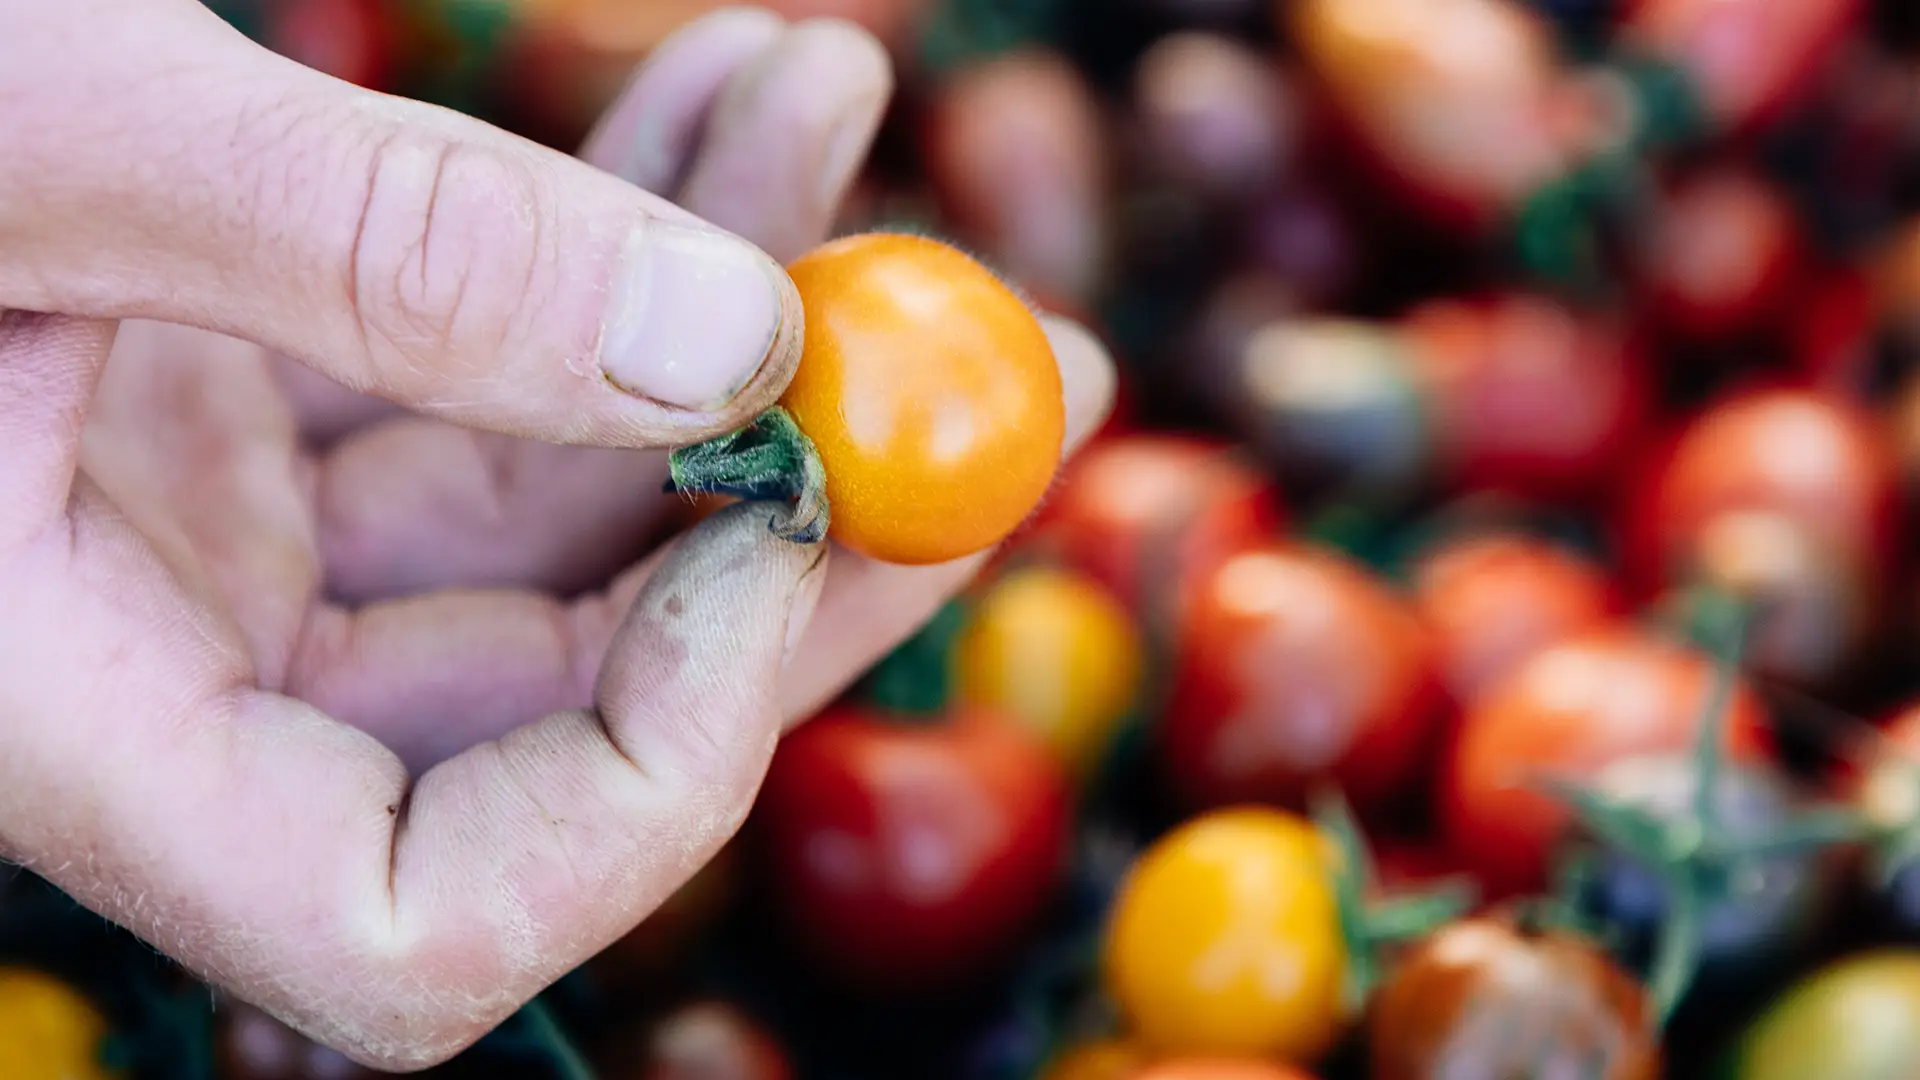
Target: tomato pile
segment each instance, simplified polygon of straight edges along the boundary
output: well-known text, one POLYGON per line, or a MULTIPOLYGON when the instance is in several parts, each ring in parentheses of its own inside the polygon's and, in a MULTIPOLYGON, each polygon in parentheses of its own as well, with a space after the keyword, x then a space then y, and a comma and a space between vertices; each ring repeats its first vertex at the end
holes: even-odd
MULTIPOLYGON (((901 91, 832 241, 790 265, 807 311, 805 357, 779 408, 747 430, 675 457, 683 490, 792 501, 791 534, 902 565, 994 552, 969 590, 851 691, 785 738, 740 836, 657 914, 435 1076, 568 1076, 569 1047, 605 1080, 1646 1080, 1882 1080, 1920 1076, 1920 332, 1920 21, 1910 0, 770 0, 784 16, 854 19, 894 51, 901 91), (1064 466, 1062 388, 1037 311, 1088 322, 1122 367, 1116 412, 1064 466), (776 476, 740 474, 741 446, 784 448, 776 476)), ((649 48, 717 0, 215 0, 243 31, 346 80, 449 104, 570 150, 649 48)), ((321 1080, 369 1075, 238 1002, 220 1001, 23 874, 0 878, 0 1077, 321 1080)))

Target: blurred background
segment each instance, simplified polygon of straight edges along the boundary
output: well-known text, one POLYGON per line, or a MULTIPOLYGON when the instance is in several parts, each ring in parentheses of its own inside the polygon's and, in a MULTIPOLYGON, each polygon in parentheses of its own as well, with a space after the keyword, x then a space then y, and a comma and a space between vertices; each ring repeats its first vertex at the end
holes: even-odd
MULTIPOLYGON (((655 918, 437 1075, 680 1080, 1334 1080, 1651 1080, 1909 1080, 1920 1076, 1920 570, 1913 548, 1920 434, 1920 5, 1914 0, 771 0, 782 16, 853 19, 892 50, 900 90, 839 230, 916 229, 958 241, 1044 306, 1086 320, 1123 368, 1117 414, 979 586, 786 748, 742 838, 655 918), (1445 978, 1418 946, 1472 909, 1508 932, 1445 978), (941 779, 938 805, 910 798, 876 761, 882 749, 941 779), (857 852, 867 876, 834 875, 809 854, 829 835, 857 852), (1524 911, 1553 910, 1574 941, 1545 946, 1524 911), (912 885, 931 866, 957 884, 935 902, 912 885), (1306 834, 1345 853, 1337 871, 1303 853, 1306 834)), ((713 0, 209 0, 232 25, 279 52, 355 84, 447 105, 571 153, 649 50, 713 0)), ((0 878, 0 1078, 337 1079, 370 1075, 186 977, 24 874, 0 878)))

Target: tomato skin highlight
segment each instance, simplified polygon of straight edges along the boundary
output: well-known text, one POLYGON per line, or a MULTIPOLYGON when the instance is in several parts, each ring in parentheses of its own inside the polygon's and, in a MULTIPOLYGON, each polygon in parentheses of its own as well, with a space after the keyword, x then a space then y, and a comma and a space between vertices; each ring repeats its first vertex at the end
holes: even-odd
POLYGON ((638 1080, 795 1080, 795 1071, 780 1043, 734 1007, 719 1001, 699 1001, 676 1010, 648 1032, 637 1061, 627 1060, 628 1071, 619 1074, 638 1080))
MULTIPOLYGON (((1714 671, 1711 658, 1627 625, 1615 625, 1542 648, 1488 688, 1465 712, 1441 772, 1439 814, 1443 834, 1464 868, 1479 879, 1489 899, 1540 888, 1546 883, 1549 856, 1572 820, 1563 806, 1532 783, 1541 774, 1582 781, 1614 761, 1646 754, 1684 751, 1693 745, 1709 698, 1714 671)), ((1744 682, 1737 687, 1724 718, 1727 754, 1732 760, 1761 760, 1771 753, 1763 708, 1744 682)))
POLYGON ((1112 741, 1115 727, 1134 705, 1143 677, 1144 645, 1129 613, 1109 592, 1088 577, 1069 570, 1031 566, 1014 571, 992 584, 977 602, 953 649, 957 699, 1008 715, 1045 740, 1067 770, 1077 777, 1088 776, 1112 741))
POLYGON ((1920 1059, 1920 950, 1884 948, 1842 958, 1807 976, 1774 1003, 1742 1036, 1728 1075, 1731 1080, 1798 1080, 1815 1076, 1823 1080, 1874 1080, 1912 1075, 1913 1064, 1920 1059))
POLYGON ((1129 871, 1110 912, 1102 960, 1106 984, 1142 1044, 1155 1054, 1274 1058, 1299 1064, 1314 1061, 1332 1045, 1343 1023, 1341 997, 1346 953, 1330 878, 1339 856, 1312 823, 1288 812, 1258 807, 1237 807, 1211 812, 1177 827, 1143 852, 1129 871))
POLYGON ((12 1080, 112 1080, 121 1074, 106 1068, 97 1060, 101 1044, 110 1032, 106 1018, 89 999, 60 979, 41 971, 20 967, 0 967, 0 1075, 12 1080))
POLYGON ((1171 701, 1158 729, 1166 773, 1181 802, 1199 808, 1249 800, 1299 806, 1311 785, 1330 778, 1363 814, 1404 794, 1426 757, 1443 701, 1431 638, 1407 605, 1367 569, 1329 550, 1275 543, 1241 552, 1198 580, 1181 626, 1171 701))
POLYGON ((943 563, 990 547, 1010 535, 1040 503, 1060 463, 1065 421, 1064 392, 1049 340, 1026 304, 979 263, 951 246, 917 235, 869 233, 828 242, 788 266, 805 309, 805 344, 798 368, 781 401, 820 453, 832 517, 830 535, 847 548, 886 562, 909 564, 943 563))
POLYGON ((1419 557, 1412 571, 1414 603, 1434 637, 1446 686, 1456 702, 1468 702, 1539 648, 1605 626, 1618 611, 1619 601, 1600 566, 1550 542, 1522 534, 1497 532, 1463 537, 1438 544, 1419 557))
POLYGON ((1231 444, 1211 439, 1158 434, 1118 437, 1085 448, 1065 469, 1057 488, 1037 517, 1031 540, 1036 551, 1056 556, 1108 586, 1133 612, 1144 617, 1160 611, 1165 600, 1177 608, 1195 579, 1223 558, 1273 535, 1284 525, 1285 513, 1276 491, 1263 475, 1235 455, 1231 444))
POLYGON ((1643 987, 1588 940, 1560 932, 1527 933, 1503 917, 1487 916, 1451 923, 1417 945, 1397 962, 1372 999, 1367 1020, 1370 1080, 1493 1080, 1506 1077, 1575 1075, 1596 1080, 1657 1080, 1662 1056, 1653 1008, 1643 987))
POLYGON ((1009 719, 964 706, 926 726, 895 723, 845 705, 810 721, 784 738, 763 784, 754 815, 764 874, 793 939, 822 970, 860 988, 914 992, 965 982, 1005 959, 1055 892, 1062 875, 1069 836, 1069 788, 1064 775, 1045 746, 1009 719))

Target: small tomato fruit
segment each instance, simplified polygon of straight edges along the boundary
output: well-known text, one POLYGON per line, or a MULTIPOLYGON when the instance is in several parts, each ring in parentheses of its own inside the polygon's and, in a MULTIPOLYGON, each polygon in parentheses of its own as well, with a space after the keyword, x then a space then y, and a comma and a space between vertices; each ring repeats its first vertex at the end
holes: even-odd
POLYGON ((894 564, 943 563, 991 547, 1014 531, 1041 501, 1060 462, 1065 420, 1062 383, 1049 341, 1028 305, 982 265, 950 245, 916 235, 867 233, 832 241, 795 261, 788 268, 806 311, 803 356, 781 402, 816 447, 825 470, 832 537, 851 550, 894 564))
POLYGON ((1111 743, 1115 727, 1133 705, 1141 682, 1145 650, 1130 614, 1106 589, 1075 571, 1038 566, 1016 570, 993 584, 979 600, 954 647, 955 688, 960 700, 989 708, 1020 721, 1048 744, 1071 773, 1084 777, 1111 743))
POLYGON ((1301 1063, 1314 1061, 1331 1047, 1343 1025, 1342 993, 1347 955, 1331 878, 1339 857, 1322 833, 1307 820, 1282 810, 1248 807, 1213 811, 1174 829, 1143 852, 1126 876, 1111 910, 1103 957, 1106 984, 1141 1042, 1155 1053, 1174 1055, 1270 1056, 1301 1063))

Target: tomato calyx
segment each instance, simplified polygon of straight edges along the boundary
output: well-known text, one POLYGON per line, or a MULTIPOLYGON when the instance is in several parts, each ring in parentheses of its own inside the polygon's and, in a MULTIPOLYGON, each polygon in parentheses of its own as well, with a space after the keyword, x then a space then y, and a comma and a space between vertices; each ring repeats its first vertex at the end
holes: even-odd
POLYGON ((1327 788, 1314 796, 1313 818, 1318 828, 1334 844, 1339 857, 1331 880, 1347 959, 1345 986, 1346 1003, 1349 1013, 1358 1013, 1383 977, 1384 966, 1379 955, 1384 949, 1422 939, 1471 910, 1478 897, 1477 883, 1463 876, 1451 878, 1432 887, 1386 896, 1376 895, 1375 872, 1365 839, 1343 795, 1327 788))
POLYGON ((813 544, 825 539, 830 523, 830 510, 825 492, 825 470, 814 444, 785 409, 776 405, 763 412, 745 427, 694 445, 675 449, 669 456, 669 477, 664 489, 670 493, 722 495, 749 501, 777 501, 788 505, 787 513, 775 517, 768 526, 778 538, 801 544, 813 544))
POLYGON ((1666 909, 1653 945, 1646 981, 1660 1026, 1667 1025, 1699 975, 1707 913, 1731 902, 1738 882, 1756 865, 1860 840, 1866 835, 1865 822, 1847 807, 1804 806, 1769 828, 1735 832, 1724 819, 1729 792, 1745 771, 1759 775, 1767 766, 1726 763, 1722 720, 1732 703, 1740 670, 1739 659, 1750 610, 1730 596, 1701 593, 1690 610, 1696 629, 1719 640, 1717 669, 1693 751, 1676 765, 1686 773, 1689 801, 1684 807, 1656 805, 1657 797, 1611 789, 1606 776, 1592 785, 1545 778, 1542 785, 1572 809, 1588 851, 1576 850, 1560 874, 1553 906, 1577 923, 1593 859, 1599 852, 1621 856, 1649 871, 1665 892, 1666 909))

